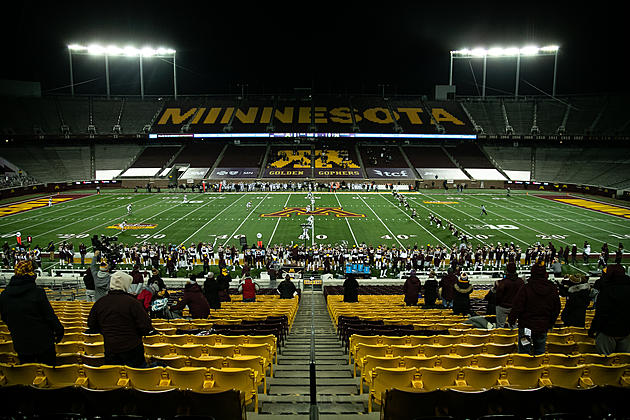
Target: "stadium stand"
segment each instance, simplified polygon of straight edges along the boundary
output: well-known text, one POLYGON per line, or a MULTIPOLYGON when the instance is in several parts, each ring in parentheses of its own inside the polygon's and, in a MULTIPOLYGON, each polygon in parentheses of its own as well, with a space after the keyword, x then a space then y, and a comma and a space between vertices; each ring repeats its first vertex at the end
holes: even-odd
POLYGON ((423 179, 431 180, 436 179, 451 179, 464 180, 469 178, 451 159, 444 148, 436 146, 404 146, 403 149, 405 154, 408 156, 411 163, 423 179))
POLYGON ((127 170, 120 175, 121 177, 156 176, 181 148, 181 146, 150 146, 145 148, 127 170))
POLYGON ((385 168, 403 168, 408 167, 406 160, 398 146, 363 146, 359 148, 364 166, 366 167, 385 168))

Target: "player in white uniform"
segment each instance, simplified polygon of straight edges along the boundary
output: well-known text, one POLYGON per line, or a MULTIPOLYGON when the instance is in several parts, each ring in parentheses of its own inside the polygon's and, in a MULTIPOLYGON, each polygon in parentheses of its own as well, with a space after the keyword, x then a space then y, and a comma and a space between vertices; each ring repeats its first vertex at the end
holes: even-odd
POLYGON ((48 207, 52 207, 52 198, 50 197, 48 201, 48 207))
POLYGON ((127 215, 132 215, 132 203, 129 203, 127 206, 127 215))
POLYGON ((127 227, 127 223, 126 220, 123 220, 123 222, 121 222, 119 226, 120 226, 121 232, 124 232, 126 227, 127 227))
POLYGON ((188 202, 187 197, 186 193, 185 195, 184 193, 183 199, 183 203, 187 203, 188 202))
POLYGON ((249 200, 246 204, 246 208, 248 208, 248 209, 252 207, 252 202, 250 201, 249 200))

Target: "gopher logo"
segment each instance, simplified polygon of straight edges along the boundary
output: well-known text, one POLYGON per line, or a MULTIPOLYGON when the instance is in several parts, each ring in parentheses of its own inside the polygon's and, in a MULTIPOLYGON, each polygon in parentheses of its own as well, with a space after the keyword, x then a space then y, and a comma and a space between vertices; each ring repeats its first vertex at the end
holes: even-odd
MULTIPOLYGON (((157 227, 157 224, 144 224, 139 223, 135 224, 126 224, 125 226, 125 230, 151 229, 157 227)), ((121 230, 121 225, 119 224, 117 225, 112 225, 107 227, 107 229, 114 229, 121 230)))
POLYGON ((364 214, 355 213, 344 210, 340 207, 319 207, 311 211, 307 211, 305 207, 286 207, 282 210, 266 214, 261 214, 260 217, 290 217, 291 214, 302 215, 327 216, 333 213, 337 217, 365 217, 364 214))

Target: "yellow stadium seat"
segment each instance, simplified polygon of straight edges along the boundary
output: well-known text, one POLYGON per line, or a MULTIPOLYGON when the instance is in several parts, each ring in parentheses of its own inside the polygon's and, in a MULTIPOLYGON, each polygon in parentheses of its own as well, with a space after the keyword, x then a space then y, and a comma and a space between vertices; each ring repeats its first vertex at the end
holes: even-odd
POLYGON ((400 346, 406 346, 408 342, 407 337, 403 336, 381 336, 381 342, 383 345, 387 345, 391 346, 395 345, 400 346))
POLYGON ((581 354, 588 353, 593 353, 597 352, 597 349, 595 344, 594 343, 584 342, 577 342, 575 345, 575 350, 576 352, 581 354))
POLYGON ((155 334, 157 335, 152 335, 143 337, 143 343, 152 345, 164 343, 163 338, 164 336, 163 336, 159 334, 155 334))
POLYGON ((476 389, 488 389, 498 385, 499 379, 502 373, 503 369, 502 367, 487 368, 477 367, 462 367, 463 379, 468 387, 476 389))
POLYGON ((185 366, 190 366, 189 359, 187 356, 171 354, 166 356, 148 356, 147 359, 150 363, 155 363, 159 366, 163 366, 164 367, 168 366, 176 368, 187 367, 185 366))
POLYGON ((465 335, 464 339, 466 344, 470 345, 474 345, 485 344, 491 341, 491 334, 478 335, 472 334, 467 334, 469 335, 465 335))
POLYGON ((547 338, 547 343, 562 344, 566 344, 570 342, 572 337, 571 338, 571 334, 567 333, 548 333, 547 338))
POLYGON ((93 356, 104 355, 105 350, 104 349, 104 343, 100 342, 102 343, 83 343, 83 353, 87 355, 93 356))
POLYGON ((417 381, 417 370, 414 368, 388 368, 376 367, 372 372, 372 385, 368 402, 368 411, 372 412, 373 403, 381 405, 382 392, 394 388, 399 389, 420 388, 421 383, 417 381))
POLYGON ((355 359, 356 348, 359 343, 372 345, 376 345, 380 344, 381 336, 366 336, 354 334, 349 338, 349 362, 355 359))
POLYGON ((510 357, 512 365, 519 367, 536 368, 542 366, 544 359, 544 355, 533 356, 526 354, 513 353, 510 357))
POLYGON ((354 361, 354 377, 356 377, 356 371, 358 367, 362 372, 362 360, 365 356, 369 355, 383 357, 387 355, 389 347, 384 345, 378 344, 374 345, 368 344, 358 343, 356 347, 354 361))
POLYGON ((589 364, 584 366, 586 368, 582 378, 582 386, 603 386, 607 385, 614 386, 628 386, 630 385, 623 376, 628 366, 620 365, 609 366, 605 365, 589 364))
POLYGON ((249 368, 255 372, 255 380, 257 386, 263 385, 263 393, 266 394, 267 385, 266 384, 266 369, 264 357, 252 355, 254 356, 242 356, 228 357, 225 361, 226 367, 242 369, 249 368))
POLYGON ((489 368, 502 367, 506 366, 510 359, 511 355, 497 355, 481 354, 476 356, 476 363, 477 367, 489 369, 489 368))
POLYGON ((129 380, 129 384, 132 388, 150 391, 157 391, 171 388, 169 378, 164 368, 163 367, 141 368, 137 368, 125 367, 125 373, 129 380))
POLYGON ((441 345, 452 345, 459 344, 463 342, 463 336, 453 335, 436 335, 435 338, 435 343, 441 345))
POLYGON ((193 335, 192 338, 192 343, 196 344, 209 345, 215 345, 216 343, 216 335, 193 335))
POLYGON ((177 328, 173 327, 167 327, 159 328, 154 325, 154 329, 159 333, 165 335, 175 335, 177 328))
POLYGON ((575 343, 561 343, 547 342, 546 347, 546 353, 565 354, 571 354, 577 351, 575 343))
POLYGON ((144 350, 145 354, 152 356, 157 356, 162 357, 175 354, 171 345, 167 343, 161 343, 157 344, 144 344, 144 350))
POLYGON ((213 346, 205 346, 205 350, 207 351, 207 355, 210 356, 233 357, 235 353, 236 349, 236 345, 227 345, 217 344, 213 346))
POLYGON ((258 398, 257 387, 255 381, 255 372, 249 368, 239 369, 241 368, 228 368, 220 369, 210 368, 208 369, 211 379, 213 388, 221 390, 230 389, 236 389, 244 393, 246 405, 252 402, 254 403, 254 411, 258 413, 258 398))
POLYGON ((189 357, 201 357, 204 349, 203 345, 197 344, 186 344, 182 345, 174 344, 173 348, 176 354, 179 355, 189 357))
POLYGON ((225 362, 226 358, 222 356, 207 356, 199 358, 193 357, 188 358, 191 367, 203 367, 208 368, 213 367, 219 369, 225 367, 225 362))
POLYGON ((241 344, 245 344, 247 340, 245 336, 241 335, 237 336, 229 336, 218 334, 217 336, 216 334, 216 339, 220 344, 225 345, 233 345, 237 346, 241 344))
POLYGON ((100 334, 85 334, 85 333, 81 335, 83 336, 82 341, 85 343, 100 343, 104 342, 104 337, 100 334))
POLYGON ((70 341, 66 342, 62 342, 55 344, 56 352, 58 354, 73 354, 82 353, 84 350, 83 343, 76 341, 70 341))
POLYGON ((10 365, 15 364, 19 364, 19 360, 17 356, 17 353, 6 352, 4 353, 0 353, 0 364, 6 364, 10 365))
POLYGON ((446 355, 450 353, 453 347, 454 346, 431 345, 426 345, 422 346, 422 351, 426 358, 427 357, 446 355))
POLYGON ((579 364, 591 364, 606 365, 610 365, 614 359, 613 357, 599 354, 582 354, 580 360, 579 364))
POLYGON ((452 387, 465 385, 466 384, 458 381, 458 377, 460 370, 459 366, 451 369, 431 368, 419 368, 418 371, 419 372, 423 390, 428 390, 443 389, 452 387))
POLYGON ((122 366, 110 365, 105 365, 97 367, 84 365, 83 367, 85 374, 88 379, 87 386, 92 389, 111 389, 128 386, 128 379, 124 373, 122 366))
POLYGON ((566 366, 549 364, 546 368, 547 373, 546 377, 550 382, 552 386, 559 386, 565 388, 578 388, 580 385, 580 380, 583 374, 584 368, 583 366, 566 366))
POLYGON ((199 392, 209 390, 212 386, 212 381, 207 368, 201 367, 192 367, 176 368, 166 367, 165 369, 170 380, 169 386, 184 390, 191 390, 199 392))
POLYGON ((275 357, 277 364, 277 338, 273 335, 255 336, 247 336, 247 344, 269 344, 271 348, 272 352, 275 357))
POLYGON ((461 356, 454 354, 450 354, 452 355, 447 355, 439 356, 439 360, 440 362, 439 367, 446 369, 451 369, 457 367, 462 367, 469 366, 475 361, 475 356, 471 355, 467 356, 461 356))
POLYGON ((408 337, 410 345, 430 345, 434 344, 434 336, 417 336, 413 335, 408 337))
POLYGON ((183 346, 183 345, 192 344, 190 339, 190 335, 184 334, 179 334, 175 335, 165 335, 162 337, 165 343, 183 346))
POLYGON ((270 376, 274 377, 273 376, 273 357, 270 345, 265 343, 261 344, 242 344, 237 347, 240 356, 247 355, 254 355, 263 357, 265 362, 266 366, 270 368, 270 376))
POLYGON ((532 367, 532 368, 517 366, 509 366, 504 369, 506 382, 503 385, 516 388, 535 388, 540 386, 540 379, 544 371, 544 367, 532 367))
POLYGON ((630 353, 614 353, 607 356, 612 360, 611 364, 618 365, 630 365, 630 353))
POLYGON ((34 363, 26 363, 28 364, 12 365, 8 365, 4 364, 0 365, 0 384, 5 385, 34 385, 39 386, 43 384, 46 379, 42 369, 43 365, 34 363))
POLYGON ((406 368, 416 368, 427 367, 431 368, 435 367, 439 359, 439 356, 435 356, 429 357, 420 356, 410 357, 407 356, 402 358, 402 365, 406 368))
POLYGON ((391 345, 390 348, 391 355, 394 357, 412 356, 416 356, 420 353, 422 345, 409 346, 397 345, 391 345))
POLYGON ((517 343, 509 344, 499 344, 489 343, 485 345, 485 351, 487 354, 502 355, 514 353, 517 351, 517 343))
MULTIPOLYGON (((79 354, 79 361, 74 363, 78 363, 91 366, 101 366, 105 364, 104 355, 92 356, 87 355, 83 354, 79 354)), ((57 358, 57 362, 61 364, 59 355, 57 358)))
POLYGON ((517 336, 511 335, 505 335, 495 334, 491 336, 490 341, 491 342, 495 344, 512 344, 517 342, 517 336))
POLYGON ((56 363, 57 365, 80 364, 82 363, 82 359, 81 359, 83 354, 77 353, 65 353, 63 354, 58 354, 56 357, 56 363))
POLYGON ((483 353, 483 345, 481 344, 476 345, 462 344, 458 344, 453 346, 454 353, 460 356, 464 356, 475 355, 483 353))
POLYGON ((547 356, 547 360, 546 364, 550 365, 570 367, 574 367, 580 365, 581 356, 579 355, 550 354, 549 354, 547 356))
POLYGON ((363 382, 365 382, 369 388, 371 385, 372 376, 371 375, 374 368, 378 367, 393 368, 397 368, 401 367, 403 357, 383 357, 367 355, 363 360, 363 368, 361 374, 360 386, 359 389, 361 395, 363 392, 363 382))
POLYGON ((74 341, 77 342, 83 342, 83 334, 81 333, 75 333, 69 334, 65 333, 63 337, 61 343, 70 342, 74 341))
POLYGON ((44 375, 46 378, 46 386, 50 388, 60 388, 68 386, 84 386, 87 382, 87 378, 82 368, 79 364, 73 364, 69 365, 61 365, 54 367, 43 365, 42 368, 44 375))
POLYGON ((577 343, 588 343, 595 344, 595 339, 591 337, 589 337, 587 333, 573 333, 571 334, 572 338, 572 342, 573 341, 577 343))

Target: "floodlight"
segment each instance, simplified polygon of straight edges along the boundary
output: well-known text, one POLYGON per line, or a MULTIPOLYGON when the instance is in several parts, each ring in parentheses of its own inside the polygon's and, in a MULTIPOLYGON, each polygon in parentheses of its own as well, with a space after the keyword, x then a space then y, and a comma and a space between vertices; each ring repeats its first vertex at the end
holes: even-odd
POLYGON ((556 52, 559 50, 559 46, 555 45, 548 45, 550 46, 545 46, 540 48, 540 51, 547 52, 556 52))
POLYGON ((536 46, 527 46, 520 49, 519 52, 522 55, 530 56, 538 54, 539 50, 540 49, 536 46))

